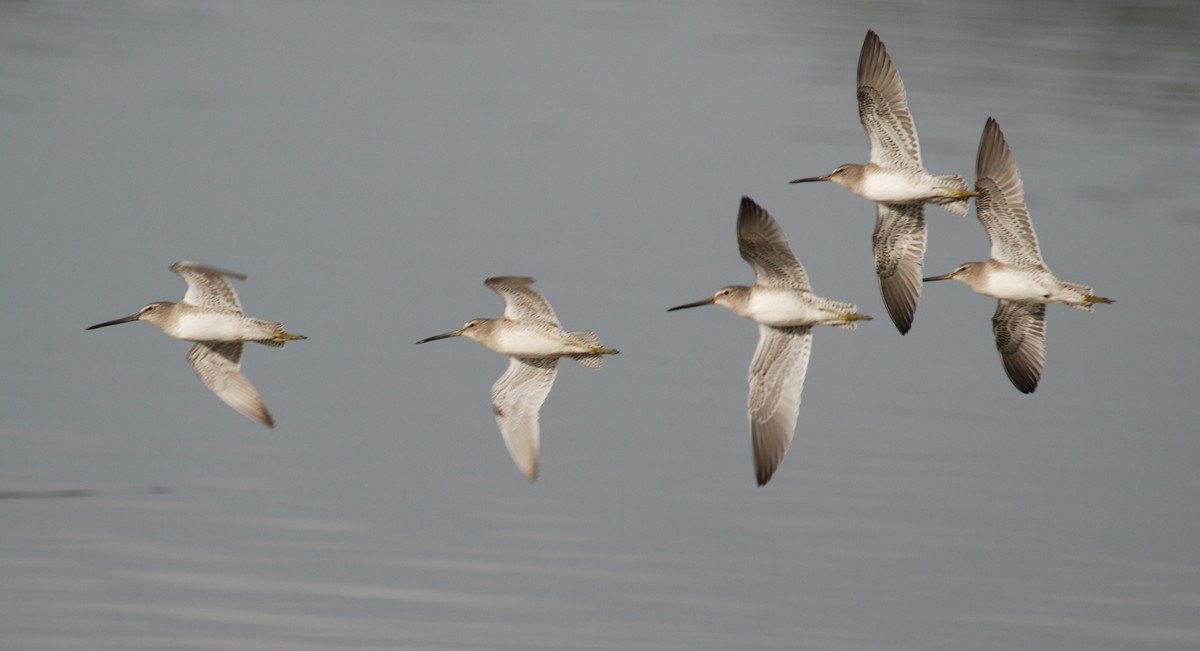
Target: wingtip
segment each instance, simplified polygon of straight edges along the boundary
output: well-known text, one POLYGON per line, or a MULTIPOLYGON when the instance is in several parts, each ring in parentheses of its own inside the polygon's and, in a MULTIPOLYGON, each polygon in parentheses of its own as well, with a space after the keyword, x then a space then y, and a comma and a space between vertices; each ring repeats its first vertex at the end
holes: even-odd
POLYGON ((987 177, 993 178, 1010 174, 1015 174, 1019 179, 1019 172, 1016 168, 1015 158, 1003 132, 995 118, 989 117, 982 132, 977 152, 976 167, 976 185, 979 186, 979 179, 987 177))
POLYGON ((743 196, 739 204, 739 218, 745 219, 755 217, 767 212, 762 206, 748 196, 743 196))
POLYGON ((244 414, 246 415, 256 422, 270 429, 276 429, 276 423, 274 418, 264 405, 260 405, 260 409, 259 413, 252 414, 244 414))
POLYGON ((174 263, 169 267, 173 272, 180 273, 190 271, 198 271, 202 273, 214 273, 218 275, 229 277, 241 281, 245 281, 249 278, 246 274, 193 261, 183 260, 174 263))
POLYGON ((910 310, 904 309, 900 306, 895 306, 894 310, 892 306, 885 304, 888 309, 889 317, 901 335, 905 335, 910 332, 915 318, 915 305, 910 310))

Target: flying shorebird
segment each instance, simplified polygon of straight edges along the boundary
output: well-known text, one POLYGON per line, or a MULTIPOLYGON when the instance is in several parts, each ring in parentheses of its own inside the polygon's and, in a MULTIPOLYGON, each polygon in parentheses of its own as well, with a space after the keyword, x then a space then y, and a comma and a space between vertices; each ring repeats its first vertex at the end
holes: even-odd
POLYGON ((955 215, 966 216, 969 197, 975 196, 960 175, 933 176, 923 167, 916 129, 908 109, 903 83, 883 44, 874 31, 868 31, 860 55, 857 72, 857 95, 860 119, 870 141, 870 161, 866 164, 842 164, 826 175, 797 179, 790 183, 833 181, 855 194, 876 202, 877 218, 872 240, 876 272, 883 300, 891 319, 903 335, 910 330, 921 291, 921 273, 927 237, 923 203, 937 203, 955 215))
POLYGON ((179 303, 160 301, 149 303, 136 313, 126 317, 90 326, 88 330, 135 321, 148 321, 173 338, 197 342, 188 352, 187 358, 197 376, 222 400, 239 413, 272 429, 275 423, 256 390, 239 370, 244 342, 253 342, 280 348, 288 341, 306 339, 305 336, 285 332, 280 322, 245 317, 235 291, 223 277, 229 277, 245 281, 246 275, 182 260, 170 266, 187 284, 186 294, 179 303))
POLYGON ((1092 311, 1092 305, 1113 303, 1111 299, 1095 296, 1091 287, 1061 280, 1053 274, 1043 260, 1025 201, 1022 181, 1014 158, 996 121, 989 117, 982 133, 976 163, 977 216, 988 236, 990 243, 990 258, 985 261, 964 263, 950 273, 923 278, 927 281, 956 279, 970 286, 975 292, 999 299, 992 321, 997 348, 1006 373, 1016 388, 1023 393, 1032 393, 1037 387, 1045 362, 1045 312, 1047 303, 1061 303, 1080 310, 1092 311))
POLYGON ((487 278, 484 283, 503 298, 506 307, 501 318, 474 318, 459 329, 421 339, 418 344, 445 338, 460 336, 475 340, 490 349, 510 357, 509 367, 492 387, 493 410, 508 451, 521 472, 532 482, 538 478, 539 412, 554 382, 559 357, 570 357, 591 368, 600 368, 603 355, 619 354, 617 350, 604 347, 593 331, 564 331, 548 302, 530 287, 535 281, 530 277, 503 276, 487 278))
POLYGON ((742 197, 737 220, 737 234, 740 254, 755 271, 755 286, 726 286, 707 299, 673 307, 670 311, 712 304, 720 305, 759 324, 759 341, 749 369, 748 415, 757 483, 761 486, 767 483, 782 461, 793 438, 804 380, 810 356, 813 324, 855 329, 857 320, 871 320, 870 316, 858 313, 855 305, 813 295, 805 270, 791 250, 781 228, 771 215, 748 197, 742 197))

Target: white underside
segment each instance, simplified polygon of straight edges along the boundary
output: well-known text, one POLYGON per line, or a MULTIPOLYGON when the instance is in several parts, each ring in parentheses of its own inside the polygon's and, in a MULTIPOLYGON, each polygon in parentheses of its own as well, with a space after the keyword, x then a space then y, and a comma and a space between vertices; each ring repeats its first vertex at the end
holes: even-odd
POLYGON ((901 204, 921 202, 931 198, 947 196, 947 192, 943 189, 935 187, 932 182, 932 177, 916 178, 909 173, 892 171, 882 168, 873 168, 866 174, 857 194, 870 200, 878 202, 901 204))
POLYGON ((519 328, 504 328, 493 332, 491 339, 485 344, 494 351, 510 356, 536 358, 541 357, 551 357, 589 352, 586 347, 564 343, 563 339, 537 329, 519 328))
POLYGON ((191 312, 182 314, 173 323, 163 329, 166 334, 176 338, 192 341, 221 341, 225 342, 258 340, 270 337, 270 333, 263 332, 261 328, 237 315, 214 313, 191 312))
POLYGON ((1037 276, 1018 270, 992 268, 987 275, 986 283, 981 293, 1000 299, 1035 301, 1044 302, 1053 300, 1059 292, 1057 284, 1044 282, 1045 278, 1037 276))
POLYGON ((758 286, 753 293, 744 313, 739 313, 761 324, 778 327, 816 325, 843 321, 841 313, 823 308, 803 299, 797 294, 788 291, 768 290, 758 286))

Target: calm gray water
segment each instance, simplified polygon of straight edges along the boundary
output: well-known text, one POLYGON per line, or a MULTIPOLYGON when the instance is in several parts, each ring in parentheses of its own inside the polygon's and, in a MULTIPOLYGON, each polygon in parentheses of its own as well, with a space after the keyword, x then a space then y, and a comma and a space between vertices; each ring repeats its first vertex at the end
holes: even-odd
MULTIPOLYGON (((88 489, 86 498, 0 500, 0 648, 28 650, 520 649, 525 650, 1192 650, 1200 647, 1200 446, 1196 173, 1200 166, 1198 6, 1194 3, 572 2, 5 2, 0 5, 0 306, 0 492, 88 489), (903 74, 929 169, 970 175, 986 117, 997 117, 1020 163, 1045 257, 1058 274, 1118 300, 1089 314, 1051 306, 1047 371, 1036 395, 1017 394, 1001 371, 990 337, 992 302, 955 283, 928 287, 911 334, 902 338, 886 319, 870 266, 871 205, 837 187, 787 185, 868 153, 854 105, 854 65, 866 29, 878 30, 903 74), (878 318, 854 331, 818 331, 794 446, 770 485, 755 487, 745 428, 745 376, 756 328, 719 308, 667 314, 667 308, 753 277, 735 250, 734 216, 745 193, 779 217, 819 294, 853 302, 878 318), (591 328, 624 353, 596 371, 565 363, 542 414, 542 479, 527 485, 503 450, 487 397, 506 360, 464 339, 414 346, 413 341, 502 309, 483 277, 532 274, 568 328, 591 328), (266 431, 219 403, 186 368, 185 345, 142 323, 86 333, 83 327, 183 293, 168 264, 186 258, 248 273, 238 290, 246 309, 311 337, 281 350, 248 348, 244 367, 280 423, 266 431)), ((979 223, 931 207, 928 269, 939 274, 988 251, 979 223)))

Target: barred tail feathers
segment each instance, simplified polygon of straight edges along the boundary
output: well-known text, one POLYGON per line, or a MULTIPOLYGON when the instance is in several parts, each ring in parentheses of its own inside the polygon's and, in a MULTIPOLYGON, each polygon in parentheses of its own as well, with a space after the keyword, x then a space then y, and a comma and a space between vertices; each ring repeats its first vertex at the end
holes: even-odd
POLYGON ((956 174, 935 177, 935 181, 938 187, 947 191, 947 196, 934 198, 929 201, 938 205, 958 216, 966 216, 969 205, 969 197, 978 196, 977 192, 971 191, 963 178, 956 174))
POLYGON ((1112 304, 1113 300, 1105 297, 1095 296, 1091 287, 1084 285, 1075 283, 1063 282, 1063 288, 1070 292, 1076 294, 1078 300, 1067 303, 1069 306, 1079 310, 1091 312, 1094 304, 1112 304))
POLYGON ((858 321, 872 320, 872 317, 858 312, 856 305, 846 302, 829 299, 822 299, 824 302, 819 306, 823 309, 835 313, 828 321, 821 322, 837 328, 852 330, 856 329, 858 321))
POLYGON ((264 331, 268 331, 272 333, 269 339, 254 340, 261 344, 273 347, 283 347, 287 341, 302 340, 307 339, 307 336, 287 332, 283 329, 283 325, 280 322, 260 319, 250 319, 253 323, 264 331))
POLYGON ((567 341, 572 344, 579 345, 590 349, 590 353, 569 356, 590 368, 600 368, 603 355, 618 354, 618 350, 604 347, 599 338, 593 331, 583 330, 566 332, 567 341))

